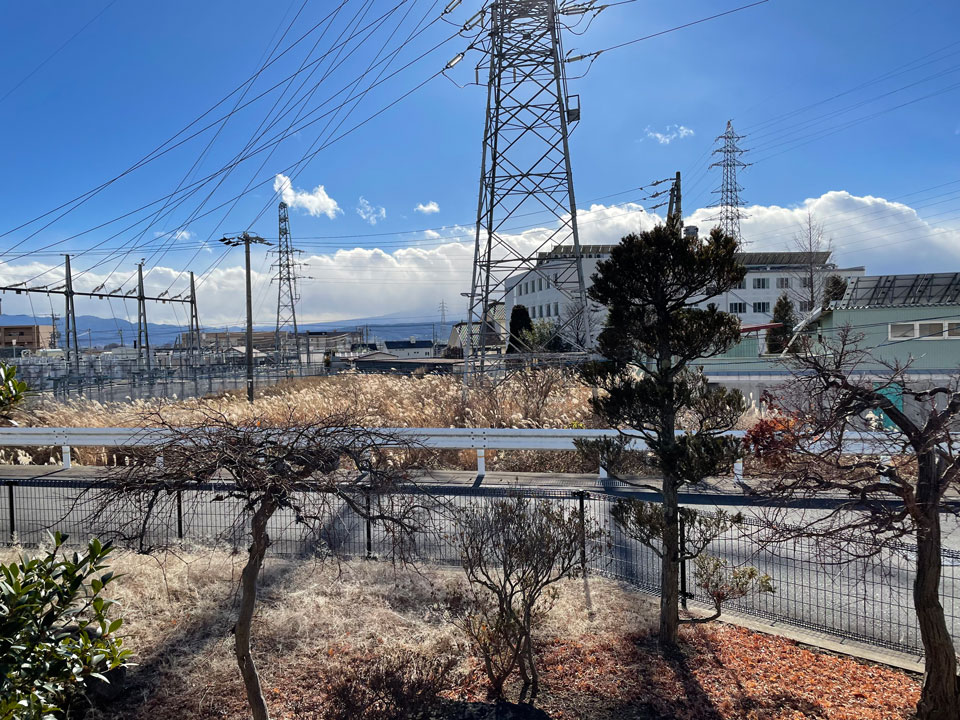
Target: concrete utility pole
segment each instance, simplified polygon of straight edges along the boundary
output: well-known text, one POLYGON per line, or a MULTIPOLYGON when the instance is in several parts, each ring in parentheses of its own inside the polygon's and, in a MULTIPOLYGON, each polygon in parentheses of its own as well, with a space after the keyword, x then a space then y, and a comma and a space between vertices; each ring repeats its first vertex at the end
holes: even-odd
POLYGON ((267 245, 271 244, 259 236, 244 232, 239 236, 232 238, 224 237, 219 241, 231 247, 244 246, 245 264, 246 323, 246 346, 245 350, 246 360, 247 397, 249 403, 254 402, 254 375, 253 352, 253 320, 250 247, 251 243, 267 245))

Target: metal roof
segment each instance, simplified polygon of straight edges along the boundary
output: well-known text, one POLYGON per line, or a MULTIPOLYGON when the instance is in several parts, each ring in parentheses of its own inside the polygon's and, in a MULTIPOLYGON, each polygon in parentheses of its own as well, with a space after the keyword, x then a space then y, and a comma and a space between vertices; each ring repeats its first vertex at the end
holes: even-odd
POLYGON ((909 306, 954 305, 960 303, 960 273, 949 273, 871 276, 854 277, 849 280, 845 296, 840 301, 835 301, 832 307, 837 308, 899 307, 909 306))
POLYGON ((737 253, 737 257, 741 263, 748 267, 767 266, 806 266, 811 265, 820 266, 828 264, 831 253, 827 251, 819 252, 743 252, 737 253))
POLYGON ((431 348, 434 343, 430 340, 387 340, 383 342, 388 350, 393 349, 418 348, 431 348))
MULTIPOLYGON (((825 266, 829 264, 831 251, 811 252, 741 252, 737 253, 737 258, 747 267, 777 267, 814 265, 819 266, 825 266)), ((567 245, 560 245, 547 252, 538 253, 538 258, 542 260, 555 257, 572 256, 574 247, 567 245)), ((616 245, 581 245, 581 256, 602 254, 607 256, 616 245)))

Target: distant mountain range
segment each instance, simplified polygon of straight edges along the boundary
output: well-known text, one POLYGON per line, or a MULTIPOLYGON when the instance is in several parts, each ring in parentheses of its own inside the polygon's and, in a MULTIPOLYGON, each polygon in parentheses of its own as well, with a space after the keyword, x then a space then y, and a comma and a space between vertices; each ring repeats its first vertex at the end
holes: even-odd
MULTIPOLYGON (((360 318, 334 322, 310 323, 299 326, 301 330, 353 330, 359 327, 366 327, 370 340, 398 340, 413 337, 419 339, 436 339, 441 342, 447 342, 453 324, 449 321, 445 324, 425 322, 418 323, 390 322, 390 316, 369 318, 360 318)), ((137 325, 124 319, 105 318, 89 315, 78 315, 77 319, 78 339, 81 347, 101 347, 115 343, 133 346, 137 331, 137 325)), ((173 343, 179 334, 187 330, 185 326, 157 323, 147 323, 151 344, 157 347, 173 343)), ((0 315, 0 326, 23 325, 50 325, 50 316, 0 315)), ((57 326, 61 334, 61 346, 63 342, 64 322, 58 316, 57 326)), ((259 325, 256 330, 269 330, 273 326, 259 325)), ((244 327, 230 326, 230 331, 242 331, 244 327)), ((222 330, 218 327, 210 329, 222 330)))

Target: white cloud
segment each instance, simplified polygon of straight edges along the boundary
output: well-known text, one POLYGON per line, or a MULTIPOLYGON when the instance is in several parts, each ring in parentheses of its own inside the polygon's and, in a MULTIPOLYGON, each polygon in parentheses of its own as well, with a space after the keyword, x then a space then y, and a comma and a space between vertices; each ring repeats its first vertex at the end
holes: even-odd
POLYGON ((441 237, 440 233, 432 229, 428 229, 424 232, 424 236, 428 239, 437 239, 441 237))
POLYGON ((273 185, 274 191, 280 193, 281 198, 289 207, 303 209, 312 216, 326 215, 329 219, 334 219, 336 215, 342 212, 337 202, 327 194, 323 185, 319 185, 311 192, 294 189, 289 178, 282 174, 276 174, 273 185))
POLYGON ((664 133, 652 130, 648 125, 645 129, 646 137, 655 140, 660 144, 666 145, 677 139, 681 139, 693 136, 695 134, 693 130, 682 125, 674 124, 666 126, 664 133))
MULTIPOLYGON (((451 297, 469 290, 474 244, 473 229, 452 226, 397 250, 354 248, 303 258, 313 280, 304 280, 298 315, 304 322, 353 318, 398 313, 410 318, 435 314, 438 297, 451 297)), ((885 274, 960 271, 960 227, 924 222, 910 206, 880 198, 833 191, 789 207, 775 206, 748 206, 742 228, 747 250, 789 250, 810 209, 834 243, 836 262, 842 266, 864 265, 868 274, 885 274)), ((584 244, 614 244, 627 234, 648 229, 663 218, 634 203, 616 206, 594 205, 578 210, 580 237, 584 244)), ((240 262, 233 266, 216 268, 198 288, 200 321, 209 327, 241 322, 244 310, 235 301, 243 294, 244 274, 240 262)), ((269 325, 274 319, 276 293, 268 263, 262 263, 264 249, 258 249, 253 266, 264 270, 253 275, 257 325, 269 325)), ((62 266, 28 262, 22 265, 0 265, 0 284, 13 285, 49 270, 33 285, 62 283, 62 266)), ((147 293, 156 295, 173 283, 172 296, 186 289, 187 279, 177 268, 155 267, 145 277, 147 293)), ((554 237, 554 230, 543 226, 506 238, 523 252, 535 252, 540 245, 554 237)), ((153 303, 147 308, 151 322, 185 323, 183 309, 153 303)), ((110 309, 105 302, 77 298, 77 313, 110 317, 110 309)), ((7 293, 3 309, 10 314, 31 314, 27 297, 7 293)), ((76 277, 76 290, 89 291, 106 280, 107 272, 97 275, 95 270, 76 277)), ((685 221, 699 226, 702 234, 709 232, 715 210, 697 209, 685 221)), ((113 301, 116 316, 136 318, 136 302, 113 301)), ((132 263, 111 277, 106 289, 113 291, 119 281, 135 275, 132 263)))
POLYGON ((424 214, 433 214, 439 212, 439 204, 435 201, 430 201, 426 204, 420 203, 413 209, 417 212, 424 214))
POLYGON ((384 207, 378 207, 374 206, 362 196, 359 199, 356 211, 360 217, 371 225, 375 225, 380 221, 386 219, 386 211, 384 207))
POLYGON ((154 238, 171 238, 177 241, 183 240, 184 241, 192 239, 195 235, 189 231, 184 229, 182 229, 175 231, 154 231, 154 238))

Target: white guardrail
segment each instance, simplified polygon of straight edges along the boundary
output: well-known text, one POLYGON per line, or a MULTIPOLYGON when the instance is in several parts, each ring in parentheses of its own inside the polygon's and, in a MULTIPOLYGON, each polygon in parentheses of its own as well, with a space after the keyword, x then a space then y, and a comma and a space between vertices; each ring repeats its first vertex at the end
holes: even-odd
MULTIPOLYGON (((622 433, 609 429, 421 428, 376 428, 384 433, 409 438, 425 446, 439 449, 476 450, 478 477, 485 474, 485 450, 529 450, 552 451, 575 450, 575 439, 592 440, 618 437, 622 433)), ((69 427, 56 428, 40 427, 16 427, 12 428, 0 428, 0 447, 21 447, 60 446, 62 450, 62 466, 66 469, 71 468, 71 447, 126 447, 156 445, 165 441, 166 435, 163 431, 154 429, 69 427)), ((880 440, 886 436, 878 433, 865 433, 850 436, 845 446, 848 452, 869 454, 884 451, 880 440)), ((644 449, 647 443, 641 438, 625 430, 624 435, 634 435, 630 445, 631 449, 644 449)), ((733 472, 738 479, 742 477, 742 462, 738 462, 733 472)), ((745 431, 729 431, 727 435, 743 438, 745 431)), ((606 478, 606 471, 601 467, 598 474, 606 478)))

